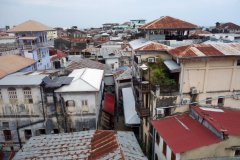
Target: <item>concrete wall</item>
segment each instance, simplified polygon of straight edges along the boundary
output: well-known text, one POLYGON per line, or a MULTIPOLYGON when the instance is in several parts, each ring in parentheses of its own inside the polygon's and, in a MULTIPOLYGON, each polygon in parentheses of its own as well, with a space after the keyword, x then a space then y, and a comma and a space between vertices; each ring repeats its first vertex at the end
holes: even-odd
POLYGON ((116 71, 117 68, 119 68, 119 59, 117 58, 113 58, 109 59, 105 59, 105 63, 107 67, 108 68, 112 70, 112 71, 116 71), (114 64, 114 68, 113 70, 111 64, 114 64))
POLYGON ((226 157, 234 157, 235 151, 236 150, 227 150, 224 148, 228 148, 234 146, 239 146, 240 142, 240 136, 235 136, 229 135, 229 139, 223 141, 218 143, 206 146, 201 147, 194 149, 181 153, 181 160, 190 159, 205 158, 209 158, 226 157))
POLYGON ((104 83, 107 85, 114 85, 114 77, 112 76, 104 76, 104 83))

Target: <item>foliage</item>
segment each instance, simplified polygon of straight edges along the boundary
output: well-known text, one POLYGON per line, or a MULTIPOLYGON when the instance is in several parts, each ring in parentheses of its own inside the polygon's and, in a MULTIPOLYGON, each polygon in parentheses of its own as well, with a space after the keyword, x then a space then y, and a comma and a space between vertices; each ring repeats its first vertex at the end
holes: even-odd
POLYGON ((143 153, 146 154, 146 145, 141 138, 136 140, 138 141, 140 148, 141 148, 143 153))
POLYGON ((168 84, 166 85, 176 84, 175 80, 173 79, 171 79, 171 74, 164 64, 162 59, 160 57, 156 63, 148 63, 148 65, 153 71, 151 79, 152 77, 152 83, 155 84, 168 84))

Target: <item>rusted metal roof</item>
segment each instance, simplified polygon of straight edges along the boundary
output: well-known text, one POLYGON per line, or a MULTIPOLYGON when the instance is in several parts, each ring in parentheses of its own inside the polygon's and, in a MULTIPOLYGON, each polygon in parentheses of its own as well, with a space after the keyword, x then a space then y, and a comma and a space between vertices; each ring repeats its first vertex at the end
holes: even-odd
POLYGON ((0 56, 0 78, 1 78, 9 74, 16 72, 33 64, 37 62, 37 61, 17 55, 13 54, 5 54, 7 55, 0 56))
POLYGON ((215 28, 219 29, 240 29, 240 26, 230 22, 226 23, 225 23, 221 25, 218 27, 215 28))
POLYGON ((192 44, 184 46, 177 47, 172 49, 170 49, 167 51, 177 57, 181 58, 198 57, 205 57, 224 56, 240 56, 240 44, 228 44, 230 43, 223 44, 219 44, 215 43, 217 44, 192 44))
POLYGON ((125 69, 117 70, 118 71, 114 72, 113 76, 114 74, 114 79, 117 80, 131 79, 132 77, 132 69, 130 68, 125 69))
POLYGON ((91 38, 87 37, 82 37, 76 38, 68 36, 62 36, 64 35, 60 36, 59 37, 72 42, 80 43, 84 43, 85 42, 86 44, 87 40, 90 40, 90 44, 91 43, 94 41, 105 41, 103 42, 108 41, 111 39, 107 37, 89 37, 91 38))
POLYGON ((24 22, 6 31, 9 33, 14 32, 25 32, 23 31, 27 32, 34 31, 32 32, 37 31, 53 31, 54 29, 43 24, 35 21, 34 20, 31 20, 24 22))
POLYGON ((74 69, 78 69, 89 68, 96 69, 105 70, 106 66, 105 65, 101 63, 88 60, 82 59, 76 59, 78 60, 74 60, 65 68, 68 70, 73 71, 74 69))
POLYGON ((196 31, 189 33, 189 36, 198 36, 200 34, 212 34, 212 33, 205 31, 196 31))
POLYGON ((123 52, 123 50, 112 47, 111 48, 109 47, 105 48, 94 48, 94 49, 92 48, 86 49, 81 52, 90 52, 92 56, 93 55, 103 56, 107 57, 109 54, 114 53, 116 55, 122 57, 120 56, 125 56, 130 57, 130 55, 126 54, 128 53, 123 52))
POLYGON ((31 160, 36 159, 87 159, 92 160, 103 159, 107 160, 113 159, 117 160, 124 159, 143 160, 147 160, 147 159, 142 152, 141 149, 133 132, 116 131, 98 130, 89 130, 91 131, 86 131, 51 135, 37 136, 31 138, 15 156, 13 160, 18 160, 27 159, 31 160))
POLYGON ((150 22, 138 28, 139 29, 178 29, 187 28, 192 29, 201 28, 201 26, 196 25, 179 19, 168 16, 164 16, 160 18, 150 22))
POLYGON ((149 50, 165 50, 169 49, 169 46, 168 46, 161 44, 153 42, 149 43, 147 43, 147 44, 140 47, 136 49, 133 50, 135 51, 137 51, 142 50, 140 51, 149 50))

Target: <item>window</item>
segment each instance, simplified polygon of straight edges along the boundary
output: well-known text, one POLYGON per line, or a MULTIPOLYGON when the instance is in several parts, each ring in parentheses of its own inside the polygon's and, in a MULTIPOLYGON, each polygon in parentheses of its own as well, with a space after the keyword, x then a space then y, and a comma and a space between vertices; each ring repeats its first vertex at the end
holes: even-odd
POLYGON ((46 130, 44 129, 39 129, 39 130, 40 135, 45 135, 46 134, 46 130))
POLYGON ((74 100, 68 100, 66 103, 67 108, 68 107, 72 107, 76 105, 75 104, 74 100))
POLYGON ((42 59, 41 58, 41 54, 39 50, 38 49, 37 54, 38 60, 42 59))
POLYGON ((17 99, 17 93, 15 88, 11 87, 8 89, 9 97, 9 99, 17 99))
POLYGON ((13 150, 14 152, 14 147, 10 147, 12 152, 13 150))
POLYGON ((30 130, 24 130, 25 138, 27 140, 31 138, 32 136, 32 131, 30 130))
POLYGON ((123 80, 119 80, 119 83, 124 83, 131 82, 131 79, 127 79, 123 80))
POLYGON ((50 132, 53 134, 58 134, 59 132, 59 130, 58 129, 54 129, 50 132))
POLYGON ((213 101, 209 99, 213 99, 211 97, 206 99, 206 101, 207 99, 206 104, 211 104, 212 102, 213 101))
POLYGON ((47 103, 53 103, 53 96, 47 96, 47 103))
POLYGON ((2 122, 2 126, 5 127, 9 127, 9 122, 2 122))
POLYGON ((145 125, 147 128, 147 116, 145 119, 145 125))
POLYGON ((240 60, 237 60, 237 66, 240 66, 240 60))
POLYGON ((115 63, 111 64, 111 68, 114 69, 114 64, 115 63))
POLYGON ((91 129, 89 128, 83 128, 83 131, 87 131, 91 129))
POLYGON ((163 143, 163 153, 165 156, 166 157, 167 146, 164 140, 163 143))
POLYGON ((171 160, 176 160, 176 156, 172 150, 171 155, 171 160))
POLYGON ((32 104, 33 102, 31 91, 32 90, 28 87, 24 87, 26 88, 23 88, 24 99, 24 103, 27 104, 32 104))
POLYGON ((158 133, 156 131, 156 142, 159 146, 159 144, 160 139, 158 133))
POLYGON ((70 132, 76 132, 76 128, 70 128, 70 132))
POLYGON ((82 106, 88 106, 88 100, 82 100, 82 106))
POLYGON ((28 51, 28 53, 32 53, 32 51, 28 51))
POLYGON ((220 97, 219 97, 218 101, 218 105, 224 105, 224 98, 220 97))
POLYGON ((2 96, 1 88, 0 90, 0 99, 4 98, 2 96))
POLYGON ((5 139, 5 141, 9 141, 13 139, 12 138, 11 131, 9 130, 3 130, 3 134, 5 139))
POLYGON ((155 154, 155 160, 158 160, 158 157, 156 153, 155 154))
POLYGON ((240 150, 236 150, 235 153, 235 157, 240 157, 240 150))

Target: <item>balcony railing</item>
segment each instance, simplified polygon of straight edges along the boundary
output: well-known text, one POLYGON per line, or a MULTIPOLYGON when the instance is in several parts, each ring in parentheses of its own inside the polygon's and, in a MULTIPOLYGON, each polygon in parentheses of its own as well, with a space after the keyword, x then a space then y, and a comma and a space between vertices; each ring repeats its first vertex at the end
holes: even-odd
POLYGON ((46 47, 54 45, 54 40, 48 40, 50 41, 41 42, 30 44, 29 43, 25 44, 21 42, 17 43, 16 42, 16 46, 17 48, 28 49, 35 49, 39 47, 46 47))
POLYGON ((136 101, 135 104, 135 108, 137 112, 140 117, 149 117, 150 115, 150 109, 149 108, 145 108, 143 105, 143 102, 141 101, 136 101))
POLYGON ((143 92, 150 92, 151 88, 151 84, 147 81, 143 81, 141 82, 139 81, 135 78, 133 78, 133 85, 137 87, 138 87, 139 90, 143 92))

